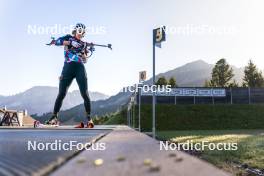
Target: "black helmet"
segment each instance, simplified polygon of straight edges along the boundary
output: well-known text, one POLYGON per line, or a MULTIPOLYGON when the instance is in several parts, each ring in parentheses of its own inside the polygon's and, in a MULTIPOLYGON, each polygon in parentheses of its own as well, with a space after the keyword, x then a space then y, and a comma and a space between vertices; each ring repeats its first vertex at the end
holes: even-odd
POLYGON ((77 23, 75 27, 75 29, 80 29, 78 28, 85 30, 86 26, 85 25, 81 23, 77 23))

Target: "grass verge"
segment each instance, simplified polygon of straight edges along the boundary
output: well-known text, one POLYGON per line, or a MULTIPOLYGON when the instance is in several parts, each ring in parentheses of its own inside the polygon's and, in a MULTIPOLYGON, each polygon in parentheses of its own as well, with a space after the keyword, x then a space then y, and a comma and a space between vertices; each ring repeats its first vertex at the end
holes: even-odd
POLYGON ((175 142, 182 143, 187 142, 188 140, 194 143, 200 143, 203 141, 207 141, 211 143, 237 143, 237 150, 210 150, 207 148, 201 152, 201 158, 223 169, 236 175, 244 175, 243 171, 240 170, 233 167, 231 163, 236 162, 243 163, 255 168, 264 169, 264 130, 196 130, 192 131, 164 131, 158 132, 158 137, 175 142))

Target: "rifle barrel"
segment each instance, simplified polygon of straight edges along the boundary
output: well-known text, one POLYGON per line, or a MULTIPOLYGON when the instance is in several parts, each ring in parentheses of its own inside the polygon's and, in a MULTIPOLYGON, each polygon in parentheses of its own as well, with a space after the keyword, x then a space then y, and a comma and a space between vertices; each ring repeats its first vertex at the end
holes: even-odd
POLYGON ((92 44, 92 46, 95 46, 106 47, 110 49, 112 49, 112 45, 110 44, 105 45, 97 44, 92 44))

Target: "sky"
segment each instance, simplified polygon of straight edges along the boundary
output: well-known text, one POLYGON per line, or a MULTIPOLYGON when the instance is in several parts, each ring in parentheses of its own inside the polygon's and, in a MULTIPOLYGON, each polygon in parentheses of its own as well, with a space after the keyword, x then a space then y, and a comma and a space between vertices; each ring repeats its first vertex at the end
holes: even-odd
MULTIPOLYGON (((103 44, 111 43, 113 47, 112 51, 105 48, 98 48, 85 66, 87 71, 89 90, 101 92, 109 95, 113 95, 120 91, 122 87, 138 83, 138 71, 147 70, 147 79, 152 76, 152 30, 161 25, 167 26, 167 40, 162 45, 162 49, 156 48, 156 73, 165 72, 193 61, 201 59, 211 64, 222 58, 226 58, 229 63, 238 67, 244 67, 250 58, 260 69, 264 69, 264 29, 263 12, 264 0, 125 0, 93 0, 57 1, 47 0, 43 1, 37 0, 0 0, 0 27, 1 39, 0 74, 1 78, 0 95, 12 95, 26 90, 34 86, 51 86, 58 87, 59 82, 58 78, 62 70, 64 59, 62 47, 46 46, 51 36, 58 37, 70 32, 68 27, 79 22, 84 23, 88 29, 85 41, 103 44), (64 33, 60 30, 59 29, 65 29, 64 33)), ((70 91, 78 89, 76 81, 71 86, 70 91)))

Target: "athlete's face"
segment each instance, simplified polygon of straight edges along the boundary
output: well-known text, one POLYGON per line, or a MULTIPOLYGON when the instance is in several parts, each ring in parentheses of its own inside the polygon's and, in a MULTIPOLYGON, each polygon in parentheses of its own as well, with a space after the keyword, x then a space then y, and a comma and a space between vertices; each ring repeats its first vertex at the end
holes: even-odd
POLYGON ((76 36, 75 37, 80 40, 84 35, 85 34, 85 30, 81 28, 77 28, 76 32, 76 36))
POLYGON ((77 32, 75 37, 80 40, 81 39, 83 35, 79 33, 78 34, 77 32))

